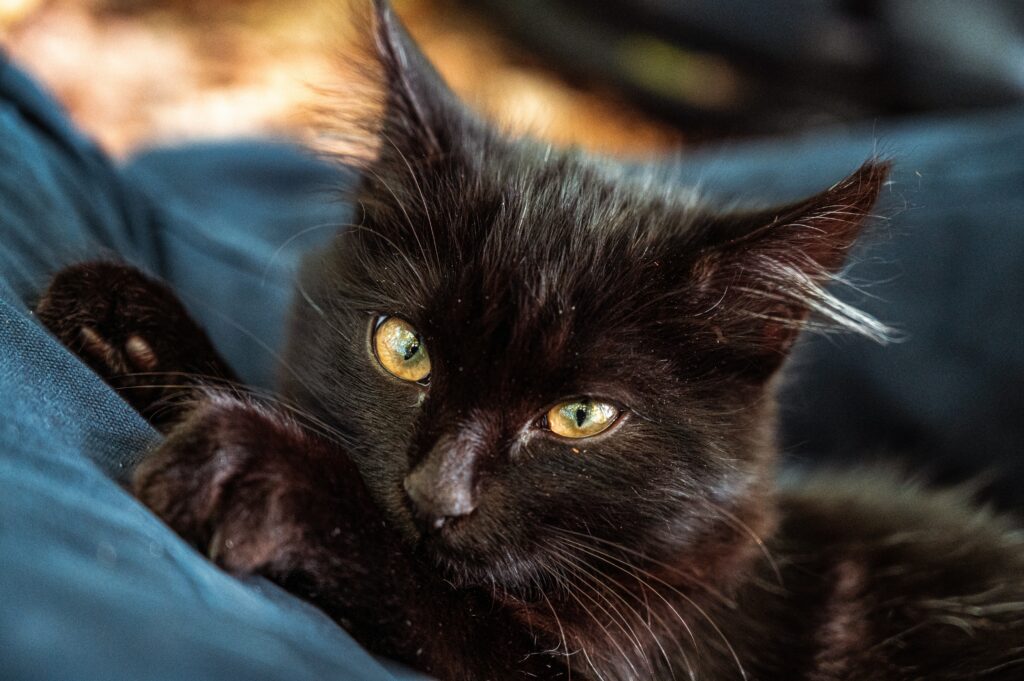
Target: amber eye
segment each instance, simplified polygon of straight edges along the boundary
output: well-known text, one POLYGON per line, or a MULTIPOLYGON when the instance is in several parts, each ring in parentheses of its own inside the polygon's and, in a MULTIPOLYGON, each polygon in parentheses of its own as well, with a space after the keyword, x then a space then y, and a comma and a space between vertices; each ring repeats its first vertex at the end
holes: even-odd
POLYGON ((381 365, 390 373, 403 380, 413 382, 424 382, 431 374, 431 362, 425 346, 419 335, 409 323, 397 317, 386 317, 375 329, 373 339, 374 352, 381 365))
POLYGON ((619 409, 609 403, 585 399, 579 399, 559 404, 549 410, 546 416, 548 428, 557 435, 569 438, 585 438, 601 433, 613 424, 619 416, 619 409))

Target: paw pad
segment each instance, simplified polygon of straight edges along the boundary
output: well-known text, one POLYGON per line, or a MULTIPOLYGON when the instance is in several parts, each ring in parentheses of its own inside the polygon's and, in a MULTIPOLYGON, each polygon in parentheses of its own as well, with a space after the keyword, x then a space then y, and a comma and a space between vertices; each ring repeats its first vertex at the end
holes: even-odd
POLYGON ((125 344, 125 350, 127 354, 137 368, 148 371, 155 369, 158 365, 158 358, 151 345, 139 336, 133 335, 128 338, 125 344))
POLYGON ((135 371, 151 371, 158 367, 158 357, 150 344, 139 335, 132 335, 125 341, 123 350, 118 349, 91 326, 81 326, 79 332, 82 352, 108 369, 108 377, 135 371))

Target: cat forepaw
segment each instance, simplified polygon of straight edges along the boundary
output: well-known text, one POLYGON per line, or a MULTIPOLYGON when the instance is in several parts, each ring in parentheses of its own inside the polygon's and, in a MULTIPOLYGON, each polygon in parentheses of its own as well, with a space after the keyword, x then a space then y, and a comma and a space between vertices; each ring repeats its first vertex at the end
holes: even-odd
POLYGON ((192 321, 184 307, 169 287, 128 265, 106 262, 90 262, 70 266, 57 273, 37 304, 36 316, 67 348, 76 354, 145 417, 158 426, 172 422, 180 416, 182 405, 172 398, 183 396, 182 389, 210 379, 234 379, 231 371, 217 354, 203 331, 192 321))
POLYGON ((137 497, 180 535, 222 567, 236 573, 271 573, 285 565, 307 528, 303 524, 303 506, 309 503, 310 481, 303 478, 293 462, 311 450, 306 437, 296 424, 255 404, 226 395, 211 393, 201 400, 182 422, 175 426, 162 444, 142 461, 134 475, 133 490, 137 497))

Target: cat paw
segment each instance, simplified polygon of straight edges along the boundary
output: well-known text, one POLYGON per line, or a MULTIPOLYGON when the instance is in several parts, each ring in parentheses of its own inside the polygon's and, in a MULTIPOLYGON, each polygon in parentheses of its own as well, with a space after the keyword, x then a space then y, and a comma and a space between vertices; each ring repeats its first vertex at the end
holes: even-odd
POLYGON ((303 510, 313 504, 314 491, 322 481, 304 463, 319 445, 288 418, 246 401, 218 393, 208 393, 170 433, 160 446, 141 462, 133 477, 133 493, 177 533, 224 569, 239 574, 278 574, 285 570, 310 529, 303 510))
POLYGON ((184 307, 168 286, 127 265, 107 262, 90 262, 71 266, 59 271, 41 297, 36 308, 36 316, 66 347, 77 355, 144 416, 157 426, 171 423, 180 416, 182 405, 176 398, 188 396, 187 389, 207 378, 233 380, 232 372, 217 354, 203 331, 192 321, 184 307))

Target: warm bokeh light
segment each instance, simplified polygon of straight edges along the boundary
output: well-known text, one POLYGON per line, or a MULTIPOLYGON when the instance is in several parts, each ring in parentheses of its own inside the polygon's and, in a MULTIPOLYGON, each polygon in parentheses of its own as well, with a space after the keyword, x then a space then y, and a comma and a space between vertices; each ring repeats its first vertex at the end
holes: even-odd
MULTIPOLYGON (((181 0, 0 0, 0 21, 7 50, 53 90, 80 124, 117 156, 141 146, 186 140, 273 134, 299 137, 313 126, 313 111, 324 103, 316 85, 340 90, 335 55, 343 46, 345 15, 338 0, 232 0, 204 3, 181 0)), ((640 154, 676 149, 682 141, 679 132, 651 120, 612 94, 570 85, 500 38, 491 26, 461 5, 441 0, 395 0, 395 8, 458 93, 509 129, 534 133, 556 142, 614 153, 640 154)))

